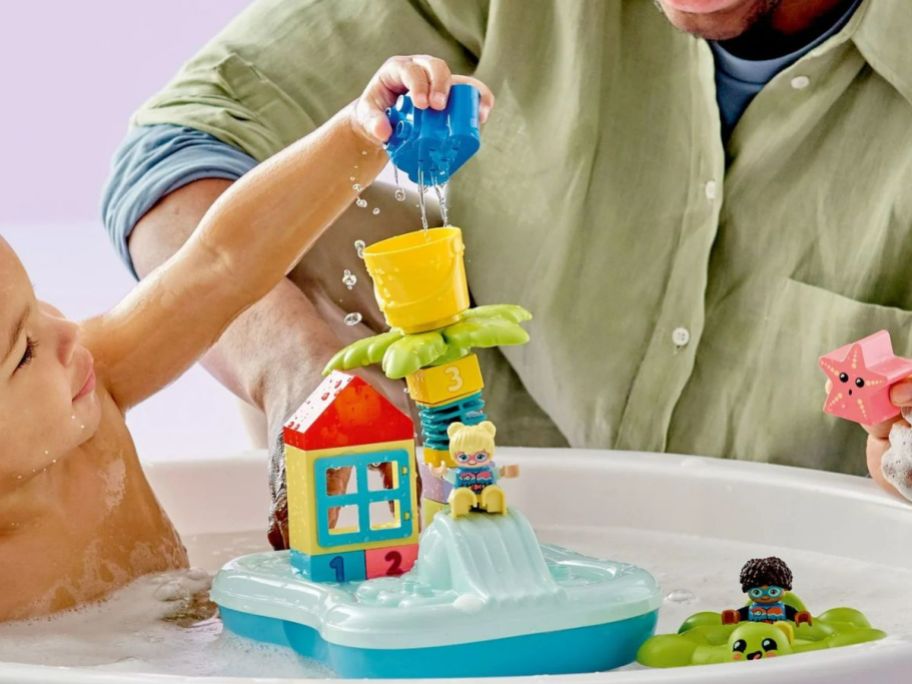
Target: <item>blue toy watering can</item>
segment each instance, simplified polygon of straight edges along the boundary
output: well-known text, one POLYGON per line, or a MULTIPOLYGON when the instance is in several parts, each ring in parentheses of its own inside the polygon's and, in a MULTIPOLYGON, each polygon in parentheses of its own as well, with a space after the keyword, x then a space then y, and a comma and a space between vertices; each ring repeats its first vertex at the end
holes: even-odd
POLYGON ((408 95, 401 95, 396 106, 387 110, 387 114, 394 131, 386 144, 386 148, 394 165, 416 183, 422 182, 426 186, 443 184, 479 149, 480 143, 478 111, 479 105, 479 92, 475 87, 467 84, 456 84, 451 87, 447 107, 441 111, 430 109, 417 109, 408 95))

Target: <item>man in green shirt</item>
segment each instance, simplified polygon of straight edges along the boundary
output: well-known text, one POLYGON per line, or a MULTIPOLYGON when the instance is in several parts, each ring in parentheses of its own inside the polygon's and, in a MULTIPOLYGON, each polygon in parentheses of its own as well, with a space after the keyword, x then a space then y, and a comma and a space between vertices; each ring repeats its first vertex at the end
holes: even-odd
MULTIPOLYGON (((529 345, 484 357, 486 397, 501 443, 672 451, 864 473, 865 434, 857 426, 822 414, 823 382, 816 357, 883 327, 893 331, 896 354, 912 356, 912 291, 906 285, 912 248, 912 65, 904 44, 912 25, 912 4, 902 0, 571 0, 407 0, 317 2, 258 0, 187 64, 174 80, 135 115, 135 126, 179 125, 204 132, 260 161, 307 133, 356 96, 358 87, 391 54, 427 53, 444 59, 455 73, 474 74, 492 87, 497 99, 479 154, 450 182, 450 218, 465 231, 468 277, 477 303, 518 302, 534 312, 529 345), (720 118, 721 61, 780 59, 807 48, 754 90, 735 117, 720 118)), ((352 243, 417 227, 413 202, 397 203, 388 188, 374 187, 363 196, 380 214, 353 206, 285 282, 230 328, 205 363, 230 389, 265 411, 275 427, 316 384, 324 361, 355 333, 340 322, 345 311, 359 311, 374 329, 382 325, 352 243), (347 268, 363 281, 349 292, 340 279, 347 268)), ((230 180, 202 179, 171 192, 142 217, 128 239, 134 267, 143 277, 176 250, 230 180)), ((886 444, 882 425, 867 444, 876 465, 886 444)))

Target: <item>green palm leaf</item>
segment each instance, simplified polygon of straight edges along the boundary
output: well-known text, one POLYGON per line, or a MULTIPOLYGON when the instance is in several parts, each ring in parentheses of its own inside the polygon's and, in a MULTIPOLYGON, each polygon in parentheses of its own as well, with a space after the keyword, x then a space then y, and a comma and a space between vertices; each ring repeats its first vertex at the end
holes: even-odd
POLYGON ((345 347, 332 357, 323 370, 324 375, 333 370, 348 370, 366 366, 380 362, 389 346, 403 337, 403 332, 395 328, 384 333, 361 339, 345 347))
POLYGON ((475 348, 482 348, 523 344, 529 340, 528 334, 518 323, 502 318, 470 318, 449 326, 443 330, 443 334, 448 344, 468 350, 475 348))
POLYGON ((386 350, 382 360, 382 368, 385 375, 392 379, 400 379, 432 363, 447 351, 447 345, 442 335, 437 331, 404 336, 390 345, 386 350))
POLYGON ((464 312, 462 316, 462 320, 467 320, 481 318, 499 318, 508 320, 514 323, 521 323, 532 319, 532 314, 527 310, 519 305, 505 304, 497 304, 495 305, 485 305, 473 308, 464 312))

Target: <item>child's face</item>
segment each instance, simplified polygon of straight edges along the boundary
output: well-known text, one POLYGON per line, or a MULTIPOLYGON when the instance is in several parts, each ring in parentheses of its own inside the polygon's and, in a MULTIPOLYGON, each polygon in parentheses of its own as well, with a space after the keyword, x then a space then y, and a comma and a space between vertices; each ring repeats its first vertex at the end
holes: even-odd
POLYGON ((54 308, 37 300, 25 270, 8 244, 0 237, 0 436, 0 493, 13 489, 58 460, 94 435, 100 421, 100 406, 94 390, 95 382, 93 359, 88 350, 79 343, 78 326, 67 320, 54 308))

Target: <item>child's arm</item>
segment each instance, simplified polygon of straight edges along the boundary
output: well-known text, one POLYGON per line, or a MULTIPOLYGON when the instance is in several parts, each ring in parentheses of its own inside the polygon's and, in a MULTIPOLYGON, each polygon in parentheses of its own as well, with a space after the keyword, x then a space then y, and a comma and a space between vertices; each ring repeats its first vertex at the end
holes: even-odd
MULTIPOLYGON (((388 60, 374 77, 360 98, 318 129, 266 161, 238 181, 213 204, 190 239, 172 258, 137 286, 115 309, 85 324, 86 343, 96 357, 98 374, 124 411, 173 381, 213 344, 234 318, 274 287, 324 231, 346 209, 358 194, 353 185, 369 186, 388 161, 382 143, 392 134, 384 112, 402 92, 410 91, 416 106, 443 109, 451 82, 456 81, 441 60, 405 57, 388 60)), ((472 82, 482 90, 482 119, 494 101, 482 83, 472 82)))

